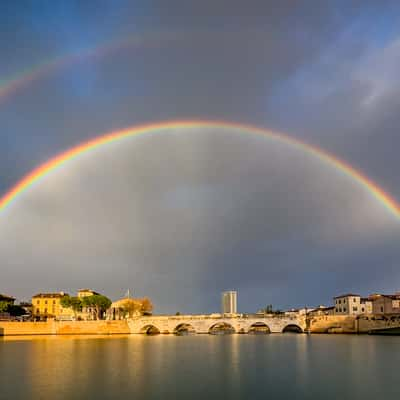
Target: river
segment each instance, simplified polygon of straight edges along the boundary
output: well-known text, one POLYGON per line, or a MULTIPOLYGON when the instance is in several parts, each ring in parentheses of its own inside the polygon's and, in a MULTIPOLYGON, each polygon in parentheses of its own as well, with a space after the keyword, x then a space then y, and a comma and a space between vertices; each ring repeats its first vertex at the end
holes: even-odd
POLYGON ((272 334, 268 335, 199 335, 178 337, 170 335, 149 336, 135 335, 98 337, 70 336, 0 337, 0 399, 238 399, 394 399, 400 397, 400 337, 336 335, 272 334))

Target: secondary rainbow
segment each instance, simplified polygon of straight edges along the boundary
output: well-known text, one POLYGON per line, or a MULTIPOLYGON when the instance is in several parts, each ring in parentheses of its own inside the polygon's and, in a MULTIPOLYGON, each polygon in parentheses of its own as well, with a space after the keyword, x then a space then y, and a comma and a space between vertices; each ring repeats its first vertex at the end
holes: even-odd
POLYGON ((371 180, 350 165, 321 149, 284 134, 273 132, 256 126, 220 121, 215 121, 179 120, 177 121, 167 121, 145 125, 135 126, 130 128, 109 133, 93 139, 70 149, 51 159, 32 171, 23 178, 0 199, 0 213, 2 213, 17 197, 43 178, 52 171, 62 167, 62 166, 80 155, 104 145, 131 137, 171 129, 210 128, 224 128, 245 133, 261 135, 268 139, 284 143, 297 149, 311 154, 330 166, 343 173, 366 190, 382 204, 395 218, 400 218, 400 206, 397 201, 371 180))
POLYGON ((14 94, 38 80, 47 77, 51 73, 79 62, 93 58, 102 57, 113 53, 116 51, 130 47, 135 48, 143 47, 148 48, 166 44, 169 42, 181 39, 185 37, 175 32, 167 32, 150 33, 120 38, 89 48, 82 49, 74 53, 61 55, 45 61, 21 71, 5 79, 0 80, 0 103, 6 100, 14 94))

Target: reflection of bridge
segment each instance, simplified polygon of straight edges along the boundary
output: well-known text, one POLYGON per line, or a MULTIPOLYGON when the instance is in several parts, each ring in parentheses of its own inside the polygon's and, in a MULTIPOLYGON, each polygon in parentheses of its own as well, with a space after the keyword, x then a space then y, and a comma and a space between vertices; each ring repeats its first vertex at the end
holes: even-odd
POLYGON ((218 330, 229 331, 237 333, 248 333, 252 331, 262 331, 268 333, 280 333, 289 331, 296 332, 303 332, 306 327, 305 317, 271 316, 249 316, 227 317, 208 315, 181 315, 179 316, 148 316, 136 317, 128 320, 128 322, 131 333, 163 333, 167 334, 178 333, 186 331, 189 332, 206 334, 218 330))

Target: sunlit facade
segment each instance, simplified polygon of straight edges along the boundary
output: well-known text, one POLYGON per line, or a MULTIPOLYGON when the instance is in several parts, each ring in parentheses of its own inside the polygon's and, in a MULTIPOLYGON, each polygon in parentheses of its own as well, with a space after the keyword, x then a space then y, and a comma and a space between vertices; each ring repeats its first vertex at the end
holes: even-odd
POLYGON ((37 294, 32 297, 32 317, 36 320, 46 320, 50 318, 59 319, 72 319, 73 315, 73 311, 69 308, 62 307, 60 300, 67 294, 63 292, 59 292, 57 293, 41 293, 37 294))
POLYGON ((237 314, 237 292, 235 291, 226 291, 222 293, 222 314, 237 314))

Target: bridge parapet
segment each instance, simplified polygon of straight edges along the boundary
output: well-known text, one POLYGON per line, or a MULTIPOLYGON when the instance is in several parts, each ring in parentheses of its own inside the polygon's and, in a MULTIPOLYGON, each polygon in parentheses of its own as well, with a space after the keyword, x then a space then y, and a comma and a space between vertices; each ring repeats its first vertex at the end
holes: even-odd
POLYGON ((137 334, 146 333, 151 329, 158 332, 168 334, 176 333, 179 328, 184 326, 194 332, 201 334, 208 334, 214 326, 223 324, 227 327, 231 327, 236 333, 248 333, 255 326, 265 326, 272 333, 281 333, 286 327, 290 326, 297 327, 304 331, 306 327, 305 318, 289 316, 253 317, 246 317, 242 316, 234 317, 203 315, 181 315, 179 316, 148 316, 136 317, 128 320, 128 324, 131 332, 137 334))

